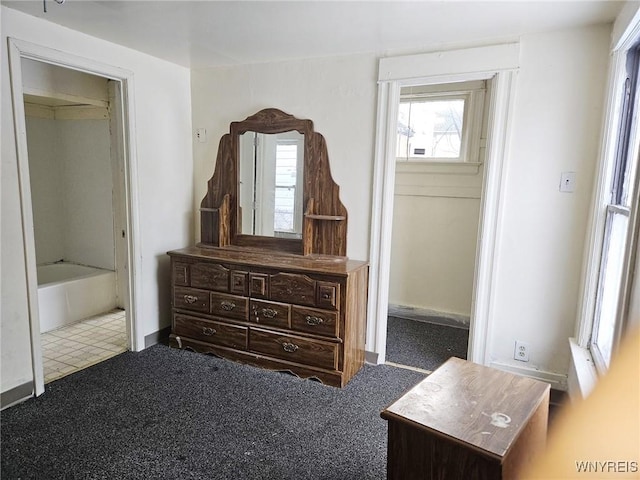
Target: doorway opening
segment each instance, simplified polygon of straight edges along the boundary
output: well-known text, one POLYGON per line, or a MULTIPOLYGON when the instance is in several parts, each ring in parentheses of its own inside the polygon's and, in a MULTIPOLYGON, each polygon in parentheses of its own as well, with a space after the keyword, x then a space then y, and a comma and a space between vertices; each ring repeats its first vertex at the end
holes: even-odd
POLYGON ((123 156, 120 147, 110 133, 122 122, 110 107, 109 91, 115 91, 113 80, 23 58, 22 63, 24 104, 38 287, 38 304, 45 384, 127 350, 129 346, 123 291, 122 270, 118 271, 116 259, 122 246, 117 240, 116 228, 122 224, 119 193, 118 160, 123 156))
POLYGON ((490 95, 491 79, 430 85, 414 85, 401 87, 398 114, 389 297, 389 316, 387 326, 387 363, 431 372, 451 356, 466 359, 472 305, 477 244, 482 197, 488 117, 488 102, 484 100, 490 95))
POLYGON ((133 155, 129 139, 133 133, 128 119, 132 97, 128 86, 130 74, 118 69, 10 38, 9 45, 20 193, 35 396, 44 393, 44 383, 89 366, 127 350, 140 350, 135 327, 135 235, 134 228, 136 212, 131 178, 133 155))
MULTIPOLYGON (((467 355, 468 361, 488 365, 493 312, 495 307, 494 295, 501 229, 504 167, 508 156, 510 121, 514 98, 516 73, 519 66, 519 44, 513 43, 491 46, 404 56, 383 58, 379 62, 379 84, 371 229, 367 348, 367 362, 381 364, 386 362, 394 201, 397 155, 399 107, 403 87, 422 85, 437 85, 490 79, 491 91, 487 96, 488 109, 485 163, 481 192, 479 222, 476 247, 467 355)), ((426 146, 416 154, 422 155, 427 153, 426 146)))

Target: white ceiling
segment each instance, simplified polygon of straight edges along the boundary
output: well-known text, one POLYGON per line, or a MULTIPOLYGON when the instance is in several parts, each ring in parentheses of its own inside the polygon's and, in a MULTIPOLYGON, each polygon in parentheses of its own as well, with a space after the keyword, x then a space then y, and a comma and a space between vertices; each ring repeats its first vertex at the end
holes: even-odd
POLYGON ((447 45, 495 41, 524 34, 613 21, 624 2, 587 0, 559 1, 451 1, 444 0, 402 1, 220 1, 116 1, 67 0, 62 6, 54 0, 46 0, 48 13, 43 13, 43 0, 1 0, 3 5, 115 43, 120 44, 187 67, 196 68, 370 52, 378 53, 429 50, 447 45))

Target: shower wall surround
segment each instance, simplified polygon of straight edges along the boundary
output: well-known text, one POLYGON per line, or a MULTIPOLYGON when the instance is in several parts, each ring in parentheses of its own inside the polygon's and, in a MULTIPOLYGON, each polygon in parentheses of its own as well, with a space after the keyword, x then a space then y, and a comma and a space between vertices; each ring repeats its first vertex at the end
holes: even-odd
POLYGON ((109 120, 62 120, 27 117, 27 131, 37 263, 42 264, 61 260, 114 270, 114 243, 112 189, 113 184, 110 153, 109 120))

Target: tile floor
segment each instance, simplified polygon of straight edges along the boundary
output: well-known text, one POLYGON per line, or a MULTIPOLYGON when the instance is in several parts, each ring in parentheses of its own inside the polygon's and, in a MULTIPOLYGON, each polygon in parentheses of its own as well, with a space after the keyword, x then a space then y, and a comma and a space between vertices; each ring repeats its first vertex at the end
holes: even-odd
POLYGON ((45 383, 47 383, 98 363, 126 351, 127 345, 125 310, 116 309, 107 313, 91 317, 68 326, 41 334, 42 349, 45 383))

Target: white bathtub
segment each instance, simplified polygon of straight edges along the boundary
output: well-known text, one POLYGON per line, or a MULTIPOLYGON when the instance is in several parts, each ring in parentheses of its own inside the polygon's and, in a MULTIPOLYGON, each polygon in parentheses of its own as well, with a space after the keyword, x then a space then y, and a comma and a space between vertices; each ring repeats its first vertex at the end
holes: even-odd
POLYGON ((46 332, 116 308, 116 281, 115 272, 107 270, 68 263, 37 265, 39 314, 41 332, 46 332))

